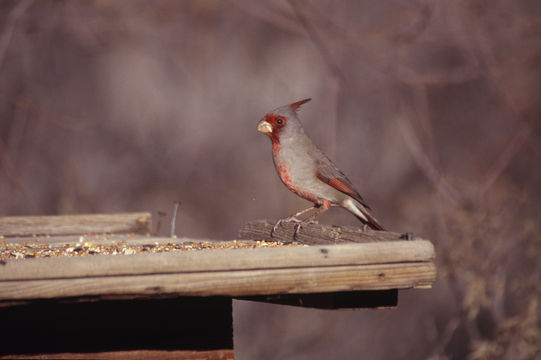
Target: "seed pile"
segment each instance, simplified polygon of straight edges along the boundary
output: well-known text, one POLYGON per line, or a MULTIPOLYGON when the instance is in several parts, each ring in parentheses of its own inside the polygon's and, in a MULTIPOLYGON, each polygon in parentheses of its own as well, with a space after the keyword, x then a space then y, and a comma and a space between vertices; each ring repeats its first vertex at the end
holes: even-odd
POLYGON ((42 257, 59 257, 64 256, 69 257, 93 255, 129 255, 143 253, 153 253, 218 249, 256 248, 293 246, 292 243, 244 240, 218 241, 180 241, 174 238, 169 242, 161 238, 159 242, 149 237, 147 242, 139 237, 135 242, 136 236, 131 234, 121 236, 115 235, 108 235, 86 234, 79 237, 78 241, 66 243, 58 242, 51 242, 49 237, 36 237, 20 239, 14 238, 0 239, 0 260, 37 258, 42 257))

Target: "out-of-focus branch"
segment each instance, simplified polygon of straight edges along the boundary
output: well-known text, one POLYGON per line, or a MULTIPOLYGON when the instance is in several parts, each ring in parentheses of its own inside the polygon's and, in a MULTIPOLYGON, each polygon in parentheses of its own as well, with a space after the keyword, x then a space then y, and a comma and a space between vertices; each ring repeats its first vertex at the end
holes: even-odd
POLYGON ((448 345, 456 331, 461 323, 461 319, 458 317, 454 317, 449 320, 446 325, 442 333, 438 337, 438 341, 434 344, 433 349, 430 356, 426 358, 430 360, 435 359, 439 359, 439 355, 444 353, 445 349, 448 345))
POLYGON ((528 139, 528 146, 533 152, 537 157, 541 158, 541 148, 540 144, 530 137, 528 139))
POLYGON ((291 16, 280 9, 269 5, 263 6, 258 3, 239 3, 238 7, 252 16, 284 30, 298 34, 304 29, 308 34, 334 75, 338 75, 341 82, 345 77, 333 58, 333 54, 326 42, 332 42, 333 47, 347 53, 353 48, 360 53, 363 62, 370 65, 372 69, 393 77, 401 82, 416 85, 462 83, 480 76, 481 72, 476 58, 467 53, 462 54, 468 57, 467 65, 463 66, 447 68, 443 71, 433 71, 426 73, 419 73, 408 67, 403 65, 401 59, 397 59, 394 52, 379 52, 375 50, 383 43, 393 42, 400 44, 414 42, 426 30, 436 11, 435 7, 440 5, 433 2, 421 4, 412 8, 408 7, 403 10, 398 10, 386 18, 384 22, 377 24, 369 30, 347 29, 335 23, 325 14, 312 4, 293 0, 288 0, 301 26, 296 26, 291 16), (410 19, 406 25, 404 19, 410 19))
POLYGON ((305 32, 300 25, 296 18, 290 13, 289 8, 287 8, 287 12, 281 9, 272 6, 273 2, 265 2, 247 1, 235 0, 230 3, 236 5, 238 9, 250 16, 263 22, 271 25, 281 30, 293 33, 299 35, 303 35, 305 32))
MULTIPOLYGON (((439 354, 443 353, 445 348, 451 340, 454 333, 462 323, 470 339, 476 340, 479 339, 479 333, 472 320, 468 318, 467 310, 463 307, 463 300, 466 295, 466 290, 463 282, 455 264, 450 256, 450 252, 445 249, 438 252, 438 257, 443 268, 443 272, 447 274, 447 280, 450 286, 458 310, 458 314, 455 318, 450 319, 443 333, 439 337, 439 341, 433 346, 432 354, 429 359, 437 358, 439 354)), ((439 198, 444 194, 438 193, 435 198, 434 205, 434 212, 442 241, 440 241, 441 247, 445 246, 448 250, 452 245, 448 242, 454 240, 449 238, 449 231, 443 205, 439 198)))
POLYGON ((427 178, 442 196, 444 198, 455 206, 460 206, 464 201, 463 196, 445 180, 443 176, 423 150, 420 142, 409 120, 404 116, 396 116, 396 122, 399 128, 409 150, 420 169, 427 178))
POLYGON ((312 41, 320 53, 331 72, 331 73, 343 83, 345 82, 345 78, 341 70, 332 56, 328 48, 318 34, 315 28, 309 20, 304 14, 296 0, 287 0, 293 10, 299 21, 302 25, 306 31, 312 41))
MULTIPOLYGON (((405 140, 410 152, 427 178, 433 182, 441 195, 447 198, 455 199, 455 196, 450 196, 450 191, 444 187, 443 189, 439 189, 441 182, 442 176, 436 164, 437 157, 429 114, 428 107, 428 102, 426 98, 426 88, 422 85, 418 84, 408 86, 408 92, 412 93, 414 97, 414 114, 406 115, 396 119, 401 130, 401 133, 405 140), (416 133, 412 121, 413 116, 421 123, 421 129, 428 140, 428 149, 424 149, 420 139, 420 135, 416 133)), ((401 106, 405 113, 411 113, 405 110, 405 106, 401 106)))
POLYGON ((514 158, 523 147, 527 141, 531 133, 531 129, 530 125, 526 123, 522 123, 520 128, 514 134, 508 144, 502 151, 500 155, 492 165, 484 182, 481 184, 479 192, 479 197, 481 197, 487 192, 500 176, 513 160, 514 158))
MULTIPOLYGON (((480 186, 479 196, 483 196, 495 182, 512 161, 517 154, 530 140, 532 129, 531 122, 526 117, 506 84, 501 82, 502 74, 501 58, 499 51, 495 50, 488 39, 491 38, 484 31, 478 18, 475 18, 470 11, 463 11, 463 16, 461 18, 465 22, 464 31, 468 32, 468 37, 474 44, 471 49, 476 49, 476 55, 480 63, 484 65, 483 70, 483 76, 489 80, 504 107, 506 107, 512 116, 512 120, 518 125, 518 129, 492 165, 489 171, 486 179, 480 186)), ((470 9, 466 6, 461 9, 470 9)), ((529 51, 527 56, 532 56, 529 51)))
POLYGON ((413 103, 415 116, 407 118, 412 122, 414 118, 420 124, 419 138, 426 139, 423 143, 426 147, 427 156, 429 157, 434 164, 438 165, 438 158, 437 147, 435 141, 429 107, 430 107, 428 97, 426 85, 412 84, 409 87, 408 91, 413 97, 413 103))
POLYGON ((394 74, 396 78, 405 83, 418 85, 420 84, 427 85, 450 84, 457 84, 467 82, 479 77, 481 73, 478 67, 473 65, 461 67, 444 71, 429 72, 425 74, 421 74, 403 65, 399 62, 397 62, 394 74))
POLYGON ((294 0, 288 0, 289 3, 299 21, 321 55, 335 80, 335 86, 333 86, 335 112, 335 116, 331 117, 331 123, 329 125, 330 134, 326 138, 331 139, 329 152, 333 158, 336 152, 336 140, 338 116, 338 111, 337 111, 339 100, 339 88, 346 82, 345 77, 333 56, 324 42, 318 34, 315 27, 307 16, 301 10, 299 4, 294 0))
POLYGON ((2 65, 3 59, 11 41, 14 29, 18 20, 26 10, 31 4, 33 0, 22 0, 17 3, 10 13, 7 18, 6 24, 2 34, 0 36, 0 68, 2 65))

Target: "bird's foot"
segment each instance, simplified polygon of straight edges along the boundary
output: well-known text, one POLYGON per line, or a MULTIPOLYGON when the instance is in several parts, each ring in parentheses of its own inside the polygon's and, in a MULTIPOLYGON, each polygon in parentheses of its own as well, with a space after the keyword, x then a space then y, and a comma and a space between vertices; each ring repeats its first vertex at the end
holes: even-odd
POLYGON ((297 238, 297 236, 300 230, 304 225, 309 224, 318 224, 320 223, 316 220, 312 219, 304 219, 306 220, 298 221, 296 224, 294 230, 293 238, 296 242, 297 238))
POLYGON ((297 227, 302 221, 298 219, 295 217, 287 217, 289 218, 280 219, 276 222, 272 228, 270 236, 273 237, 274 234, 277 230, 281 223, 288 222, 295 222, 297 227))
POLYGON ((308 224, 318 224, 320 223, 316 220, 312 219, 307 219, 301 220, 295 217, 296 216, 291 216, 291 217, 280 219, 275 223, 271 231, 271 236, 272 238, 274 234, 282 223, 293 222, 295 223, 293 236, 293 240, 297 241, 296 240, 298 234, 303 225, 308 224))

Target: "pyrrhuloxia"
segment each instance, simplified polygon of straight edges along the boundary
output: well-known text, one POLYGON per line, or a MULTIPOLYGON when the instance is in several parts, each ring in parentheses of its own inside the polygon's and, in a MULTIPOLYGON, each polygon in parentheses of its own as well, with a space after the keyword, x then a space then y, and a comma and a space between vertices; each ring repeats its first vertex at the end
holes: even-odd
POLYGON ((314 203, 313 207, 303 210, 285 219, 278 220, 273 229, 273 233, 282 221, 294 221, 298 223, 295 232, 295 236, 298 231, 302 222, 310 221, 332 206, 341 206, 353 214, 364 224, 374 230, 384 230, 377 220, 367 212, 369 207, 346 176, 339 170, 329 158, 320 151, 305 132, 297 114, 299 107, 312 99, 305 99, 294 103, 280 107, 265 115, 262 120, 258 123, 257 130, 268 135, 272 142, 272 151, 274 164, 280 178, 287 188, 297 195, 314 203), (317 210, 310 216, 302 221, 296 217, 312 210, 317 210))

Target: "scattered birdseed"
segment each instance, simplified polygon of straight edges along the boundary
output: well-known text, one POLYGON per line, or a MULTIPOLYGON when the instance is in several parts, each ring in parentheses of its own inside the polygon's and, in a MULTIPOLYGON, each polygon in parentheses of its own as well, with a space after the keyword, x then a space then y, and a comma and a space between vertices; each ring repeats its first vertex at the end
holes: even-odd
POLYGON ((28 238, 4 238, 0 243, 0 261, 11 259, 24 259, 48 257, 68 257, 106 255, 130 255, 142 253, 156 253, 186 251, 200 251, 216 249, 265 248, 271 248, 293 246, 300 245, 295 243, 270 242, 262 240, 258 241, 247 240, 215 241, 184 241, 177 239, 171 239, 171 242, 164 242, 162 237, 159 242, 147 237, 148 242, 132 244, 138 240, 134 234, 124 235, 124 239, 116 236, 114 241, 111 235, 106 236, 92 233, 79 236, 67 243, 60 241, 55 242, 47 236, 28 238), (53 241, 50 243, 44 242, 53 241))

